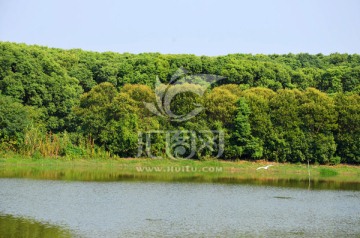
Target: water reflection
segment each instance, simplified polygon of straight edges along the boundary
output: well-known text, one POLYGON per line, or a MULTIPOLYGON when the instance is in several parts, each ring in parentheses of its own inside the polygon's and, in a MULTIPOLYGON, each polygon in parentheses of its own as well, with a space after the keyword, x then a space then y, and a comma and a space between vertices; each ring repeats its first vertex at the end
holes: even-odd
POLYGON ((183 176, 176 174, 167 173, 163 174, 127 172, 123 172, 121 169, 109 168, 90 169, 68 168, 43 169, 27 167, 16 167, 16 169, 12 168, 8 169, 0 169, 0 178, 26 178, 37 179, 58 180, 81 181, 149 181, 172 182, 205 182, 212 183, 235 184, 243 184, 261 186, 269 186, 293 188, 297 188, 317 190, 360 190, 360 182, 341 182, 334 180, 311 179, 310 185, 308 179, 298 178, 297 179, 291 178, 286 179, 280 178, 255 177, 248 175, 240 175, 236 177, 228 177, 222 174, 209 176, 199 174, 195 174, 190 176, 187 174, 183 176))
POLYGON ((0 213, 0 237, 8 238, 11 237, 18 238, 16 237, 37 238, 65 238, 72 237, 71 232, 62 227, 50 224, 45 222, 45 223, 38 222, 32 219, 28 219, 21 217, 15 217, 11 215, 7 215, 0 213))
POLYGON ((347 182, 331 181, 327 180, 327 181, 319 179, 315 180, 311 180, 310 185, 308 179, 274 179, 270 178, 264 179, 242 178, 220 178, 213 181, 215 182, 239 184, 257 185, 262 186, 273 186, 277 187, 298 188, 308 189, 321 190, 360 190, 360 182, 347 182))

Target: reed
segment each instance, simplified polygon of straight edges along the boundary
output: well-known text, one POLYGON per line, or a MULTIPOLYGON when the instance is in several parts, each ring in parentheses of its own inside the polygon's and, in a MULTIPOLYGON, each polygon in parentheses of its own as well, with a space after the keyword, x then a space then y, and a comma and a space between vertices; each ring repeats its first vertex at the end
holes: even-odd
POLYGON ((64 132, 56 134, 52 133, 53 132, 44 133, 37 128, 32 128, 26 133, 23 145, 20 149, 11 148, 7 145, 6 151, 12 151, 17 152, 23 155, 36 158, 55 158, 64 157, 68 159, 83 158, 110 158, 111 156, 104 148, 96 146, 94 138, 91 135, 87 136, 81 136, 64 132))

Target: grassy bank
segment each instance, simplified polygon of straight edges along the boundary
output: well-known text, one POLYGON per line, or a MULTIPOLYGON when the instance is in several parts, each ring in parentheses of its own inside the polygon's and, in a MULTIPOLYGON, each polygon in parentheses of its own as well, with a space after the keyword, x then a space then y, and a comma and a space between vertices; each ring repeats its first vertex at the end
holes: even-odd
POLYGON ((311 188, 340 189, 353 189, 360 190, 360 167, 347 165, 328 166, 322 165, 310 165, 310 171, 306 164, 294 164, 272 163, 263 161, 253 162, 243 161, 233 162, 214 160, 208 161, 178 160, 132 159, 86 160, 46 159, 44 158, 38 159, 19 157, 12 157, 10 158, 0 158, 0 177, 5 178, 24 178, 41 179, 64 180, 87 181, 144 181, 211 182, 250 184, 311 188), (256 168, 270 164, 274 165, 266 170, 256 168), (310 172, 310 184, 309 181, 309 170, 310 172))

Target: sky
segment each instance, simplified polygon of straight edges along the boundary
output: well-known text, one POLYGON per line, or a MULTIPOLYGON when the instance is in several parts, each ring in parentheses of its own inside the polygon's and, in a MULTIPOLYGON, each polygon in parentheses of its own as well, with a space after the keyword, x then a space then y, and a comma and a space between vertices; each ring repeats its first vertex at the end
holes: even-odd
POLYGON ((342 53, 360 53, 360 0, 257 0, 239 1, 223 0, 219 1, 207 0, 153 0, 149 1, 133 0, 103 0, 99 1, 71 0, 0 0, 0 41, 6 41, 47 46, 66 49, 77 48, 101 52, 108 51, 136 53, 155 52, 177 54, 181 53, 212 56, 236 53, 269 54, 306 53, 315 54, 319 53, 328 54, 337 52, 342 53))

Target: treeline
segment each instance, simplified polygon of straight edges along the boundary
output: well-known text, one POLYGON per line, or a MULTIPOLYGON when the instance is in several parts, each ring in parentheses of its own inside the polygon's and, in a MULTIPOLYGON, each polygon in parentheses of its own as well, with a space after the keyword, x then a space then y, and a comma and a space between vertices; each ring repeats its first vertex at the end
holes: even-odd
MULTIPOLYGON (((31 156, 106 157, 113 155, 124 157, 135 157, 138 152, 138 131, 183 130, 193 131, 220 130, 225 132, 223 159, 263 159, 284 162, 340 163, 360 163, 360 56, 347 54, 315 55, 304 54, 268 55, 237 54, 215 57, 187 55, 165 55, 157 53, 134 54, 100 53, 77 50, 65 50, 11 43, 0 42, 0 148, 2 152, 13 151, 31 156), (215 84, 201 97, 185 91, 177 95, 171 102, 171 110, 178 115, 189 113, 199 103, 205 107, 196 117, 180 123, 151 113, 143 102, 155 102, 156 76, 166 85, 181 66, 190 74, 212 74, 227 77, 215 84)), ((158 134, 152 141, 151 154, 165 156, 165 135, 158 134)), ((192 158, 198 159, 214 156, 215 151, 205 147, 192 158)), ((185 84, 179 87, 197 87, 185 84)))

